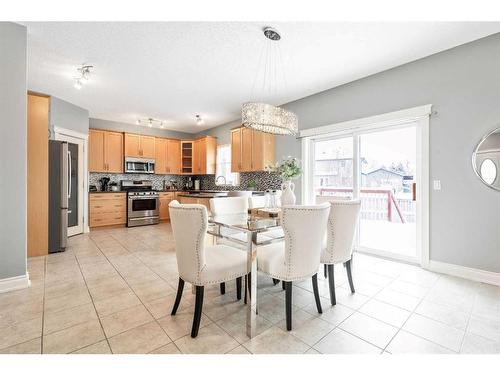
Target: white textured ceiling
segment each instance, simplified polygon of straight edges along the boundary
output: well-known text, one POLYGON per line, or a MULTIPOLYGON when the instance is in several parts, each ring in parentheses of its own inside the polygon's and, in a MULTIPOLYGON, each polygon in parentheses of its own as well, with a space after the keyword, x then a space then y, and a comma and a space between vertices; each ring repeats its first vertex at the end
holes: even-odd
POLYGON ((259 97, 274 104, 281 104, 409 62, 500 31, 500 23, 461 22, 443 23, 435 22, 413 23, 294 23, 272 23, 282 34, 280 45, 287 80, 287 88, 272 94, 261 93, 258 89, 253 89, 260 54, 265 42, 261 29, 269 23, 263 22, 167 22, 163 23, 69 22, 28 23, 28 89, 59 97, 89 110, 92 117, 134 124, 137 117, 153 117, 166 120, 166 128, 193 133, 239 118, 241 103, 259 97), (89 84, 77 91, 73 86, 73 78, 79 65, 84 62, 96 66, 89 84), (198 113, 205 119, 205 125, 197 126, 193 116, 198 113))

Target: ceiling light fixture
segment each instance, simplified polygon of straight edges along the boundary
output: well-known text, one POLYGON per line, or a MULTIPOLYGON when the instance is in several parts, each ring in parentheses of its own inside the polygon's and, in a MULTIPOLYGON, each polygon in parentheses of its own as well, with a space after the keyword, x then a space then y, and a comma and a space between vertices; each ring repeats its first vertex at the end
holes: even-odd
MULTIPOLYGON (((255 102, 247 102, 242 105, 242 122, 243 126, 267 133, 282 135, 296 135, 298 132, 298 118, 294 113, 273 105, 265 103, 261 101, 255 102)), ((278 88, 277 81, 278 69, 276 61, 281 62, 281 54, 277 42, 282 38, 277 30, 267 26, 263 31, 268 43, 266 46, 263 70, 263 78, 262 91, 272 92, 276 93, 278 88)), ((282 77, 286 88, 286 82, 284 70, 280 68, 282 77)), ((254 85, 258 78, 260 69, 258 69, 254 85)))
POLYGON ((203 125, 204 121, 201 117, 201 116, 197 114, 195 117, 196 119, 196 123, 198 126, 203 125))
POLYGON ((73 79, 75 80, 74 87, 77 89, 81 89, 83 85, 89 81, 91 72, 94 67, 91 65, 86 64, 82 64, 81 68, 77 68, 78 75, 73 79))
POLYGON ((136 125, 146 125, 151 128, 154 127, 158 126, 159 128, 164 129, 165 127, 165 121, 163 120, 157 119, 150 117, 146 117, 148 118, 139 118, 135 121, 136 125))

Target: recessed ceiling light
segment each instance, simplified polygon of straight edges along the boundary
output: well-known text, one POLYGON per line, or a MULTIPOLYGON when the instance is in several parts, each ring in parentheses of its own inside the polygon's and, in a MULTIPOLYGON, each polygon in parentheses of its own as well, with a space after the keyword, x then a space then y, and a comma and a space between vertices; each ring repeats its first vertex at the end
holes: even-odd
POLYGON ((136 120, 136 125, 140 125, 141 124, 141 120, 139 119, 136 120))
POLYGON ((150 118, 148 121, 148 126, 151 127, 153 126, 153 119, 150 118))

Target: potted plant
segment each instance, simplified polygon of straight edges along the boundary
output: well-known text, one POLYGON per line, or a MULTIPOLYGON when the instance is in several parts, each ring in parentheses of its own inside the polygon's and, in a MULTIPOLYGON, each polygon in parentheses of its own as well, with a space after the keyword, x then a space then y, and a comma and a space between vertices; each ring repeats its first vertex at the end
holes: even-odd
POLYGON ((253 180, 249 180, 247 184, 247 189, 251 191, 252 191, 256 190, 257 186, 257 185, 256 181, 252 179, 253 180))
POLYGON ((282 181, 282 189, 281 202, 282 206, 287 205, 292 205, 296 203, 296 198, 294 192, 295 186, 291 179, 296 179, 302 175, 302 169, 300 165, 300 161, 294 157, 289 156, 285 158, 280 162, 278 162, 273 166, 266 167, 266 171, 277 173, 281 177, 282 181))

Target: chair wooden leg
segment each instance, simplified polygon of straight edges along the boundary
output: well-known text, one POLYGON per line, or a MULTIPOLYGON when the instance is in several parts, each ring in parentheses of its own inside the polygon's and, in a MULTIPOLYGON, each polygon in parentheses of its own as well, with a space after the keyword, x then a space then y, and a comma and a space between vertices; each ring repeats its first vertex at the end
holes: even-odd
POLYGON ((327 265, 328 273, 329 287, 331 304, 332 306, 336 305, 335 287, 334 278, 334 265, 332 264, 327 265))
POLYGON ((191 337, 194 338, 198 335, 199 328, 202 314, 202 310, 204 293, 204 286, 196 286, 196 290, 195 307, 193 322, 191 334, 191 337))
POLYGON ((316 304, 318 313, 322 314, 322 308, 319 293, 318 287, 317 274, 316 274, 312 276, 312 283, 314 294, 316 304))
POLYGON ((326 280, 327 276, 327 266, 328 265, 324 264, 324 277, 326 280))
POLYGON ((184 280, 183 280, 180 278, 179 277, 177 293, 174 305, 172 310, 171 315, 175 315, 179 306, 181 299, 184 287, 184 280))
POLYGON ((225 294, 225 283, 223 282, 224 283, 220 283, 220 294, 223 295, 225 294))
POLYGON ((282 281, 282 289, 285 290, 286 290, 285 281, 282 281))
POLYGON ((273 284, 276 285, 279 283, 279 280, 274 278, 271 280, 273 280, 273 284))
POLYGON ((285 287, 285 294, 286 316, 286 323, 287 329, 289 332, 292 328, 292 282, 290 281, 283 281, 283 283, 285 287))
POLYGON ((351 293, 355 293, 355 291, 353 283, 351 267, 351 263, 352 259, 351 259, 346 262, 345 263, 348 279, 350 287, 351 293))
POLYGON ((237 300, 241 300, 241 293, 242 281, 242 277, 238 277, 236 280, 236 284, 237 300))

